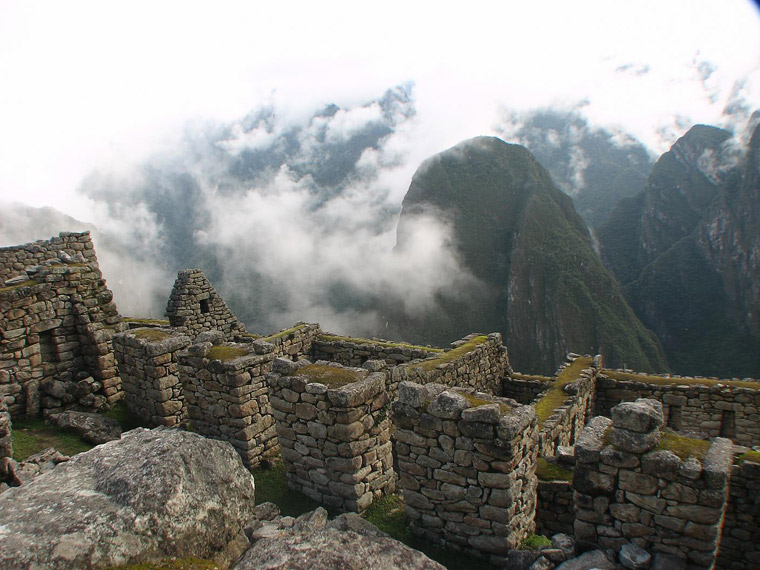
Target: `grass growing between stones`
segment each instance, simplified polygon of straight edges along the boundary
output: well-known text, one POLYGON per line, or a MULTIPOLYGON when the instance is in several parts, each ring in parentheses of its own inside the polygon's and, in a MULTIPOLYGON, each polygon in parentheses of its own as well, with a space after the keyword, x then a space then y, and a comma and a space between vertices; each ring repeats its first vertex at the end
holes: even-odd
POLYGON ((472 408, 498 403, 501 414, 505 414, 511 412, 513 408, 504 402, 500 402, 490 401, 470 394, 459 392, 469 403, 472 408))
POLYGON ((169 320, 163 319, 137 318, 133 317, 126 317, 121 320, 127 323, 133 323, 146 325, 157 326, 161 326, 168 327, 170 324, 169 320))
POLYGON ((163 330, 152 328, 147 328, 143 329, 137 329, 129 332, 139 339, 154 342, 165 340, 171 337, 171 334, 163 330))
POLYGON ((264 341, 270 341, 285 337, 297 331, 306 327, 305 323, 300 325, 297 325, 288 329, 286 329, 263 338, 264 341))
POLYGON ((172 558, 157 562, 115 566, 107 570, 220 570, 220 566, 212 560, 193 558, 184 558, 180 559, 172 558))
POLYGON ((0 287, 0 293, 11 291, 24 287, 32 286, 40 283, 40 281, 34 280, 27 280, 10 286, 4 287, 0 287))
POLYGON ((539 424, 540 425, 550 417, 558 407, 560 407, 568 396, 563 391, 564 386, 578 379, 581 371, 591 366, 593 362, 593 358, 583 356, 578 358, 568 366, 564 368, 553 382, 546 394, 535 405, 535 409, 539 424))
POLYGON ((144 424, 138 417, 129 411, 124 401, 122 400, 111 405, 110 410, 102 414, 107 417, 115 419, 119 424, 123 432, 125 432, 138 427, 150 427, 144 424))
POLYGON ((563 468, 543 458, 539 457, 537 462, 536 475, 541 481, 563 481, 572 482, 573 476, 573 471, 568 469, 563 468))
POLYGON ((206 358, 213 360, 227 361, 247 355, 251 353, 249 349, 237 347, 218 345, 211 347, 207 353, 206 358))
POLYGON ((511 377, 518 380, 522 380, 544 382, 552 382, 556 379, 549 377, 537 375, 533 375, 518 373, 513 373, 511 377))
POLYGON ((84 441, 75 435, 65 433, 55 426, 46 425, 43 419, 25 419, 14 421, 12 426, 13 458, 17 461, 23 461, 28 457, 50 447, 55 447, 61 454, 72 456, 90 449, 94 446, 84 441))
POLYGON ((750 451, 740 454, 736 459, 736 463, 740 464, 746 461, 748 461, 760 464, 760 452, 756 451, 750 451))
POLYGON ((357 371, 347 368, 316 364, 300 367, 296 373, 299 376, 304 376, 308 377, 310 382, 315 382, 323 384, 331 388, 338 388, 351 383, 359 381, 363 378, 357 371))
POLYGON ((440 348, 426 346, 414 345, 406 343, 394 343, 394 342, 351 337, 347 337, 327 334, 323 334, 318 337, 319 340, 326 342, 344 342, 356 344, 368 344, 390 348, 407 348, 413 350, 418 350, 432 352, 445 353, 444 349, 440 348))
POLYGON ((669 450, 676 454, 682 461, 693 457, 702 462, 710 446, 709 441, 683 436, 663 431, 658 449, 669 450))
POLYGON ((255 501, 257 505, 266 502, 275 503, 280 508, 282 515, 294 517, 317 508, 320 504, 295 491, 288 488, 285 466, 282 460, 277 458, 253 470, 255 485, 255 501))
POLYGON ((427 372, 431 371, 440 365, 452 362, 471 352, 488 340, 488 336, 482 335, 476 337, 453 349, 442 353, 442 355, 433 359, 423 361, 414 366, 420 368, 427 372))
POLYGON ((551 540, 545 536, 536 534, 532 534, 525 538, 520 545, 520 548, 526 550, 531 550, 533 551, 538 550, 544 547, 551 546, 551 540))
POLYGON ((629 381, 669 386, 678 385, 703 385, 710 386, 723 385, 756 389, 760 388, 760 383, 751 381, 733 380, 720 380, 708 378, 696 378, 670 377, 622 372, 614 370, 603 369, 603 374, 609 378, 622 381, 629 381))

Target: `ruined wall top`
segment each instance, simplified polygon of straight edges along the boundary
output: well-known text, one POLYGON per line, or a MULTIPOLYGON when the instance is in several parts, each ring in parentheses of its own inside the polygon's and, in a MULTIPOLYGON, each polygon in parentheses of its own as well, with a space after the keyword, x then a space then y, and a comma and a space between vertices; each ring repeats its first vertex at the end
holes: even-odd
POLYGON ((72 257, 82 255, 81 261, 95 267, 98 267, 96 255, 89 231, 79 233, 75 232, 62 232, 58 235, 47 240, 40 240, 25 244, 0 248, 0 280, 4 281, 15 276, 24 275, 26 269, 40 264, 51 259, 59 259, 61 252, 72 257))

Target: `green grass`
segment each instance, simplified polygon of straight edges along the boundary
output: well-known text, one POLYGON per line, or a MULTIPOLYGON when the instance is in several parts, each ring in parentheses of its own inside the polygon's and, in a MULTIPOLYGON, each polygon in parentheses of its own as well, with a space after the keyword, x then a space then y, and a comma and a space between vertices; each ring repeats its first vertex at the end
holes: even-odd
POLYGON ((612 379, 626 381, 633 381, 651 384, 666 385, 670 386, 675 385, 701 385, 714 386, 719 384, 724 385, 755 389, 760 388, 760 383, 737 380, 719 380, 704 378, 676 378, 653 375, 645 375, 633 373, 622 372, 614 370, 603 369, 604 375, 612 379))
POLYGON ((507 404, 503 402, 497 402, 484 399, 475 396, 471 394, 460 392, 460 394, 470 403, 470 407, 478 407, 491 404, 498 403, 500 410, 501 414, 505 414, 511 412, 513 408, 507 404))
POLYGON ((537 375, 533 375, 518 373, 512 373, 511 378, 522 380, 534 381, 545 382, 552 382, 556 379, 550 377, 537 375))
POLYGON ((526 550, 538 550, 542 548, 547 546, 551 546, 551 540, 545 536, 536 534, 532 534, 525 538, 520 545, 520 548, 526 550))
POLYGON ((760 452, 756 451, 751 451, 743 453, 736 458, 736 463, 740 464, 746 461, 754 462, 760 464, 760 452))
POLYGON ((14 421, 12 426, 13 458, 17 461, 23 461, 28 457, 50 447, 54 447, 63 454, 71 456, 91 449, 93 445, 84 441, 77 436, 63 432, 57 427, 48 425, 41 419, 24 419, 14 421))
POLYGON ((338 388, 362 379, 362 377, 357 371, 347 368, 316 364, 312 364, 298 368, 295 375, 308 377, 310 382, 315 382, 323 384, 331 388, 338 388))
POLYGON ((107 417, 112 418, 118 421, 122 431, 127 431, 139 427, 151 427, 143 424, 138 417, 132 414, 127 408, 126 403, 122 400, 112 405, 109 411, 102 414, 107 417))
POLYGON ((282 460, 278 457, 261 465, 252 472, 254 477, 255 485, 255 500, 256 504, 271 502, 278 505, 283 516, 296 516, 316 509, 320 504, 301 494, 288 488, 285 466, 282 460))
POLYGON ((35 285, 41 282, 37 280, 27 280, 7 287, 0 287, 0 293, 2 293, 18 289, 24 287, 35 285))
POLYGON ((170 324, 169 320, 163 319, 136 318, 136 317, 123 317, 122 322, 141 324, 159 326, 169 326, 170 324))
POLYGON ((702 462, 710 446, 709 441, 682 436, 667 432, 663 432, 661 438, 658 449, 673 451, 682 461, 693 457, 702 462))
POLYGON ((262 339, 265 341, 270 341, 285 337, 297 331, 306 327, 306 324, 302 324, 294 327, 289 328, 265 337, 262 339))
POLYGON ((561 406, 567 397, 563 390, 564 386, 578 379, 581 371, 591 366, 594 358, 583 356, 578 358, 568 366, 563 369, 554 381, 552 385, 543 398, 536 403, 535 408, 539 424, 541 424, 549 418, 557 408, 561 406))
POLYGON ((482 335, 476 337, 453 349, 442 353, 442 355, 433 359, 426 360, 414 365, 417 368, 421 368, 427 372, 434 370, 438 365, 449 363, 454 361, 473 351, 479 346, 488 340, 488 336, 482 335))
POLYGON ((111 567, 107 570, 220 570, 220 566, 211 560, 192 558, 184 558, 180 559, 173 558, 151 563, 144 563, 128 565, 122 565, 111 567))
POLYGON ((390 348, 407 348, 413 350, 418 350, 430 352, 437 352, 441 353, 445 352, 444 349, 440 348, 416 345, 405 343, 396 343, 388 341, 375 340, 362 338, 346 337, 327 334, 320 335, 317 339, 326 342, 347 342, 357 344, 370 344, 390 348))
POLYGON ((407 543, 413 539, 412 535, 408 527, 408 523, 405 512, 405 507, 403 499, 400 494, 389 494, 373 502, 372 504, 362 516, 381 530, 400 541, 407 543))
POLYGON ((218 345, 211 347, 207 353, 206 358, 213 360, 227 361, 251 354, 251 350, 245 348, 218 345))
POLYGON ((543 481, 565 481, 572 482, 573 476, 573 471, 561 467, 543 458, 539 457, 537 463, 536 474, 538 478, 543 481))
POLYGON ((143 329, 137 329, 129 332, 139 339, 144 340, 151 342, 156 342, 164 340, 170 338, 171 334, 163 330, 152 328, 147 328, 143 329))

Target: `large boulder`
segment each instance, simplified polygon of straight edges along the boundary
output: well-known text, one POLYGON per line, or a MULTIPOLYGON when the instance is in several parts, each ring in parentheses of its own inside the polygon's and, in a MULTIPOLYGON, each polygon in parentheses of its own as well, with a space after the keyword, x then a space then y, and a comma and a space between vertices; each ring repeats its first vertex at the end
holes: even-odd
POLYGON ((72 411, 67 411, 57 414, 51 415, 49 419, 56 425, 63 430, 77 435, 86 441, 98 445, 117 439, 121 436, 121 429, 117 420, 100 414, 72 411))
POLYGON ((248 544, 242 529, 254 512, 254 482, 238 455, 228 443, 207 439, 196 434, 164 428, 152 430, 139 428, 124 434, 122 438, 99 446, 76 457, 28 483, 0 494, 0 567, 8 570, 34 567, 55 569, 100 568, 123 564, 148 562, 174 556, 208 558, 227 564, 241 554, 248 544))

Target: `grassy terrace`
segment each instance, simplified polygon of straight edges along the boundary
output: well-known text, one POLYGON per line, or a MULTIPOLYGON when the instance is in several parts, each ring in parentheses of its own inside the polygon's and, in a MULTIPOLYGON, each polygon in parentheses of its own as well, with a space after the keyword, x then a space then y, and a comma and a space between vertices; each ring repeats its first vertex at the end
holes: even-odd
POLYGON ((544 397, 536 403, 535 408, 539 424, 541 424, 550 417, 555 410, 562 405, 567 396, 563 391, 564 386, 578 379, 581 371, 591 366, 593 362, 593 357, 581 356, 568 366, 563 369, 554 381, 544 397))
POLYGON ((142 340, 146 340, 152 342, 157 342, 171 337, 171 334, 163 330, 152 328, 148 328, 146 329, 139 329, 134 331, 130 331, 135 337, 142 340))
POLYGON ((311 364, 298 369, 296 373, 299 376, 304 376, 308 377, 310 382, 322 383, 330 388, 338 388, 362 379, 362 377, 357 371, 347 368, 316 364, 311 364))
POLYGON ((736 459, 736 463, 739 464, 743 463, 744 461, 748 461, 760 464, 760 452, 756 451, 749 451, 740 455, 736 459))
POLYGON ((396 343, 388 341, 376 340, 362 338, 348 337, 327 334, 319 335, 318 339, 325 342, 347 342, 357 344, 368 344, 390 348, 407 348, 413 350, 419 350, 431 352, 437 352, 444 353, 444 349, 426 346, 422 346, 405 343, 396 343))
POLYGON ((205 357, 211 360, 229 361, 250 354, 250 350, 243 348, 219 345, 211 347, 205 357))
POLYGON ((503 414, 509 413, 513 408, 507 404, 503 402, 498 402, 486 400, 470 394, 464 393, 460 393, 469 403, 472 408, 498 403, 499 404, 500 412, 503 414))
POLYGON ((300 324, 302 325, 297 325, 288 329, 283 330, 279 332, 262 338, 262 340, 269 342, 276 340, 280 338, 283 338, 297 331, 306 327, 306 324, 300 324))
POLYGON ((122 322, 140 324, 148 326, 169 326, 170 324, 169 320, 163 319, 136 318, 136 317, 123 317, 122 322))
POLYGON ((702 462, 710 446, 709 441, 678 435, 663 431, 658 449, 673 451, 682 461, 692 457, 702 462))
POLYGON ((565 469, 555 464, 550 462, 543 458, 539 457, 537 461, 536 474, 539 480, 546 481, 565 481, 572 482, 573 477, 573 473, 570 469, 565 469))
POLYGON ((452 362, 471 352, 488 340, 488 336, 482 335, 474 338, 455 348, 445 352, 442 352, 441 356, 426 360, 414 365, 417 368, 421 368, 427 372, 431 371, 442 364, 452 362))
POLYGON ((513 373, 511 377, 515 379, 522 380, 530 381, 547 382, 552 382, 556 379, 550 377, 537 375, 532 375, 517 373, 513 373))
POLYGON ((706 378, 696 378, 670 377, 654 375, 645 375, 634 373, 622 372, 614 370, 603 369, 603 374, 609 378, 622 381, 630 381, 671 386, 676 385, 704 385, 709 386, 724 385, 756 389, 760 388, 760 382, 745 381, 739 380, 721 380, 706 378))

